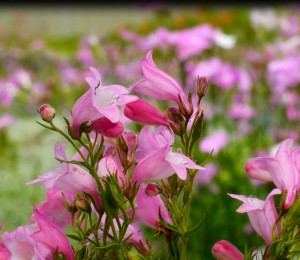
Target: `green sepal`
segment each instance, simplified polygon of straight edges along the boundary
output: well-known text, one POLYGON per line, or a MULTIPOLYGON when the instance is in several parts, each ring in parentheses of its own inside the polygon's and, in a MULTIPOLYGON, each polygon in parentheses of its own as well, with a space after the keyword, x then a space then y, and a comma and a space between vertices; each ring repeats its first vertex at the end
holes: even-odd
POLYGON ((161 210, 159 207, 159 213, 158 211, 160 223, 166 228, 181 236, 185 235, 175 227, 176 226, 171 225, 164 220, 161 214, 161 210))

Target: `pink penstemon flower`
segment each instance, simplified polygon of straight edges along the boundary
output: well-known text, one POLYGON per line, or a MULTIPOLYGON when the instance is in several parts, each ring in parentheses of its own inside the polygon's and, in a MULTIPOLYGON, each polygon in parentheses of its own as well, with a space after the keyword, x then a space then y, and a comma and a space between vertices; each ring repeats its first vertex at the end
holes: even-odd
POLYGON ((300 179, 299 175, 300 169, 300 147, 292 148, 293 144, 293 139, 287 139, 282 142, 278 148, 274 157, 264 157, 250 158, 245 165, 245 169, 247 173, 250 177, 258 180, 267 181, 273 181, 277 188, 279 188, 282 192, 286 192, 286 199, 284 204, 284 208, 287 209, 291 206, 295 198, 297 192, 300 188, 300 179))
POLYGON ((136 220, 134 221, 141 221, 141 222, 149 227, 153 228, 157 228, 158 223, 160 222, 159 217, 159 210, 161 214, 161 215, 166 222, 171 223, 172 223, 172 221, 168 213, 168 211, 164 203, 159 194, 154 195, 150 196, 146 194, 146 184, 142 183, 139 188, 139 190, 136 197, 136 205, 135 209, 136 213, 136 220))
POLYGON ((129 90, 124 87, 120 85, 111 85, 103 86, 101 82, 101 77, 98 71, 94 67, 90 67, 94 77, 87 77, 86 80, 90 87, 90 89, 83 95, 79 98, 73 107, 72 112, 72 128, 74 132, 74 136, 78 138, 79 136, 79 128, 81 124, 85 122, 94 121, 103 117, 108 119, 112 123, 118 123, 120 119, 120 111, 118 107, 138 99, 138 97, 129 94, 129 90))
MULTIPOLYGON (((227 194, 231 197, 239 200, 244 203, 237 209, 237 212, 242 213, 247 213, 251 224, 254 229, 265 241, 269 245, 272 243, 273 227, 278 217, 273 198, 274 195, 282 194, 279 189, 274 189, 268 196, 265 201, 252 197, 246 197, 241 195, 231 194, 227 194)), ((275 229, 277 233, 279 230, 279 226, 275 229)))
MULTIPOLYGON (((185 180, 187 176, 187 169, 196 169, 200 170, 205 168, 198 165, 186 156, 181 153, 171 151, 171 145, 170 140, 174 140, 173 132, 167 128, 162 126, 157 130, 162 134, 161 139, 153 138, 156 134, 151 131, 151 126, 144 126, 145 131, 141 131, 140 138, 140 146, 146 151, 152 144, 152 152, 148 153, 144 153, 147 156, 142 158, 136 167, 131 182, 133 183, 137 182, 139 183, 150 180, 157 180, 166 178, 170 176, 175 173, 177 174, 179 178, 185 180), (164 131, 169 134, 164 134, 163 131, 164 131)), ((143 153, 143 151, 139 152, 143 153)))
POLYGON ((178 106, 181 103, 179 97, 180 96, 184 103, 188 104, 186 96, 182 88, 179 83, 178 83, 171 77, 157 67, 153 60, 152 53, 151 49, 141 61, 141 66, 143 78, 142 80, 132 86, 131 89, 140 93, 158 100, 171 100, 177 102, 178 106))

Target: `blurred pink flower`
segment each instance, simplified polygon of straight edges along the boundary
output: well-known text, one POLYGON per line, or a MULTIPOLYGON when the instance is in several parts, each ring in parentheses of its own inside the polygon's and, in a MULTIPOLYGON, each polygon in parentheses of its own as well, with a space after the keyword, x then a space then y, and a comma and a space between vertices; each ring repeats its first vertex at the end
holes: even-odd
POLYGON ((8 114, 7 114, 0 116, 0 131, 1 129, 14 124, 16 120, 15 119, 12 115, 8 114))
POLYGON ((245 120, 249 120, 255 116, 256 112, 254 108, 245 103, 233 103, 233 104, 229 110, 228 112, 228 116, 234 119, 245 120))
POLYGON ((223 130, 222 129, 220 130, 216 130, 216 131, 211 133, 203 139, 200 141, 199 146, 200 151, 202 151, 208 153, 210 153, 214 148, 213 154, 218 154, 220 150, 226 146, 229 141, 229 137, 227 133, 223 130))
POLYGON ((300 77, 298 69, 300 66, 300 57, 298 56, 290 56, 292 57, 287 57, 280 59, 270 61, 268 65, 267 66, 267 75, 266 75, 269 85, 273 87, 271 88, 273 89, 279 93, 281 93, 290 87, 294 87, 298 84, 300 83, 300 77))

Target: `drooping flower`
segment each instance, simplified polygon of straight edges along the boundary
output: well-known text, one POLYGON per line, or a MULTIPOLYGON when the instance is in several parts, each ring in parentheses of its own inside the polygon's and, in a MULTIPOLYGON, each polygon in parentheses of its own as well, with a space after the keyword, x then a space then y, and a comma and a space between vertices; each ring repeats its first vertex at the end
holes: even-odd
POLYGON ((158 223, 160 222, 159 217, 159 210, 161 214, 161 215, 166 222, 171 223, 172 223, 172 221, 168 213, 168 211, 161 198, 160 195, 150 196, 149 197, 146 193, 146 186, 145 184, 141 184, 139 188, 139 190, 136 196, 136 205, 135 209, 136 215, 136 220, 134 221, 140 221, 147 226, 152 228, 156 228, 158 223))
MULTIPOLYGON (((242 213, 247 213, 251 224, 254 229, 265 241, 268 245, 272 243, 272 233, 273 227, 278 217, 274 202, 273 196, 276 195, 281 194, 281 191, 278 189, 274 189, 268 196, 265 201, 252 197, 246 197, 241 195, 231 194, 227 194, 231 197, 234 198, 243 202, 243 203, 237 210, 237 212, 242 213)), ((277 233, 280 230, 278 226, 276 229, 277 233)))

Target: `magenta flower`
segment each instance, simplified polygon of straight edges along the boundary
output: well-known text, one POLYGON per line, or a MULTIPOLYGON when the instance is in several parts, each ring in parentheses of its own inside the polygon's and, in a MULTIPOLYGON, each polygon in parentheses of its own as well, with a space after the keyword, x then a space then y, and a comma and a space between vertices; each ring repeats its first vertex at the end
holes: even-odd
POLYGON ((212 248, 212 253, 214 257, 218 260, 243 260, 244 258, 243 254, 231 243, 225 240, 222 240, 215 243, 212 248))
POLYGON ((166 115, 161 112, 156 108, 147 102, 141 99, 125 104, 124 112, 125 116, 138 123, 148 125, 161 125, 168 126, 169 124, 169 120, 166 115))
MULTIPOLYGON (((274 195, 282 194, 279 189, 274 189, 268 196, 266 200, 264 201, 257 198, 251 197, 246 197, 241 195, 227 194, 231 197, 234 198, 243 202, 243 203, 237 210, 237 212, 242 213, 247 213, 251 224, 254 229, 265 241, 269 246, 272 242, 272 230, 278 216, 275 206, 273 198, 274 195)), ((279 230, 279 226, 276 230, 278 232, 279 230)))
POLYGON ((247 162, 245 167, 246 171, 249 176, 258 180, 268 181, 271 179, 274 183, 282 192, 286 191, 287 193, 285 203, 284 205, 287 210, 290 207, 294 200, 297 192, 300 188, 300 178, 299 174, 300 170, 300 146, 292 149, 293 143, 293 139, 287 139, 281 143, 274 157, 264 157, 250 158, 247 162))
MULTIPOLYGON (((162 133, 161 140, 159 140, 155 137, 155 133, 154 133, 148 129, 152 126, 144 126, 145 130, 140 137, 140 142, 142 149, 141 154, 143 154, 143 149, 146 151, 152 144, 152 151, 148 154, 144 152, 145 157, 143 157, 136 167, 131 182, 133 183, 137 182, 140 183, 146 181, 163 179, 168 177, 175 173, 177 174, 179 178, 185 180, 187 176, 187 169, 200 169, 198 170, 205 169, 198 165, 190 159, 184 155, 178 152, 174 152, 170 151, 171 145, 169 142, 170 138, 162 133)), ((161 132, 165 128, 167 133, 168 132, 173 136, 173 133, 165 127, 161 126, 159 130, 161 132)))
POLYGON ((172 100, 180 104, 178 96, 180 95, 184 102, 188 105, 187 99, 181 86, 175 80, 165 73, 158 68, 154 62, 152 56, 152 51, 148 51, 145 57, 142 59, 141 64, 143 79, 134 85, 132 86, 132 90, 139 92, 147 96, 160 100, 172 100))
POLYGON ((119 121, 115 123, 113 123, 108 119, 104 117, 100 118, 99 118, 92 122, 91 126, 90 127, 97 132, 105 136, 110 137, 117 138, 121 136, 124 130, 124 127, 121 121, 119 121))

